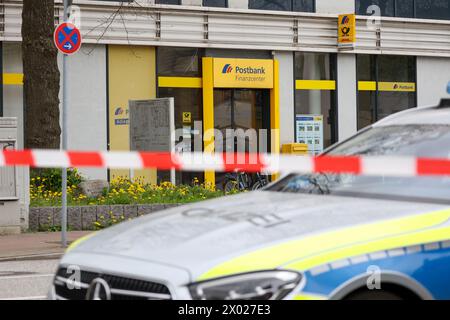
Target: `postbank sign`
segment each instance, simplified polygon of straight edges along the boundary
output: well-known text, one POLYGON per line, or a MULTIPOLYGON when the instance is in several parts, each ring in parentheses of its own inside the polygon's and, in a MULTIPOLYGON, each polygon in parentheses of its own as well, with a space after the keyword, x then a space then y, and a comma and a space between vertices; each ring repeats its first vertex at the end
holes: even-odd
POLYGON ((249 88, 272 89, 274 85, 274 67, 273 60, 247 59, 237 59, 217 58, 213 60, 214 70, 214 87, 219 88, 249 88))

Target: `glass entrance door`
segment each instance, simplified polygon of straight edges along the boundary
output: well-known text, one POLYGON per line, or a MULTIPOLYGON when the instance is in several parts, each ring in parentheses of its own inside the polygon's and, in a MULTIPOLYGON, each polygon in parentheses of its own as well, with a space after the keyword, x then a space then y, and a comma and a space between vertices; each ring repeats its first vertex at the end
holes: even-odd
MULTIPOLYGON (((216 89, 214 92, 214 113, 216 134, 215 139, 216 152, 247 152, 254 153, 261 152, 263 153, 270 152, 270 90, 232 89, 216 89)), ((223 185, 224 175, 217 173, 216 180, 218 186, 223 185)))
POLYGON ((216 151, 232 152, 269 152, 269 146, 268 139, 270 135, 270 94, 268 90, 232 89, 220 89, 214 91, 214 97, 215 105, 214 109, 215 121, 215 128, 221 132, 222 137, 216 137, 216 151), (246 143, 246 148, 243 150, 237 146, 238 140, 245 133, 246 143))

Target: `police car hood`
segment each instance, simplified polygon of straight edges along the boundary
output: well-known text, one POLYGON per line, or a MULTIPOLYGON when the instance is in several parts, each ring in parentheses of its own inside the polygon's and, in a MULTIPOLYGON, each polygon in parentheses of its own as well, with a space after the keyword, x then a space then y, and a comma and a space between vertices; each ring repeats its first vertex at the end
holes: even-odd
POLYGON ((133 221, 121 224, 98 233, 70 252, 119 256, 123 258, 137 259, 186 269, 194 279, 216 265, 257 250, 288 241, 314 235, 366 224, 436 211, 444 208, 439 205, 331 196, 293 194, 263 191, 237 195, 171 209, 139 218, 133 221))

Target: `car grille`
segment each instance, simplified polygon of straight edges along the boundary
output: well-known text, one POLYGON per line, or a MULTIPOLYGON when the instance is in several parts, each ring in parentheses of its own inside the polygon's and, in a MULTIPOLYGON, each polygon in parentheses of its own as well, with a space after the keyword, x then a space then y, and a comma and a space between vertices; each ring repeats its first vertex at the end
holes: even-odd
MULTIPOLYGON (((81 271, 77 282, 70 282, 74 277, 72 272, 68 273, 66 268, 60 268, 57 273, 54 282, 56 298, 60 300, 86 300, 89 287, 95 279, 103 279, 110 288, 110 300, 171 300, 171 295, 168 287, 163 284, 154 282, 141 280, 94 272, 85 271, 81 271)), ((98 298, 107 300, 108 298, 103 290, 99 290, 98 298)))

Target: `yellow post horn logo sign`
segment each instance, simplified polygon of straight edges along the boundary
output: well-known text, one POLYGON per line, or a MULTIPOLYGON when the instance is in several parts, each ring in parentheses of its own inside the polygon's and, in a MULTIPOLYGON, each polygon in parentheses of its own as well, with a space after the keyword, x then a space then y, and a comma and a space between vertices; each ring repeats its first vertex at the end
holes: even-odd
POLYGON ((353 48, 356 41, 356 14, 346 14, 344 15, 339 15, 338 26, 338 44, 339 48, 353 48))
POLYGON ((192 123, 192 113, 190 112, 183 112, 183 122, 184 124, 191 123, 192 123))

